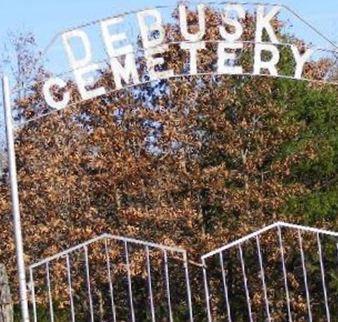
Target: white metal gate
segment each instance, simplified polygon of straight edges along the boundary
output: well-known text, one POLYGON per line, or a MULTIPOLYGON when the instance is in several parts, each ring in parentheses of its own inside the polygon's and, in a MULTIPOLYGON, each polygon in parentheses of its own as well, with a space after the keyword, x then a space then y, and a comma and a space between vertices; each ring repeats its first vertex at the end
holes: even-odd
POLYGON ((279 222, 202 256, 204 279, 208 317, 208 321, 325 321, 338 321, 338 234, 322 230, 279 222))
POLYGON ((194 321, 274 321, 338 321, 338 233, 312 228, 278 222, 202 256, 200 268, 204 282, 194 281, 195 285, 191 285, 189 276, 187 252, 182 249, 106 234, 39 262, 29 267, 31 302, 31 316, 33 321, 194 321), (195 290, 204 283, 205 299, 205 308, 201 314, 193 305, 199 296, 195 290))
POLYGON ((180 320, 183 313, 192 322, 192 310, 190 284, 186 251, 176 247, 171 247, 138 240, 106 234, 39 262, 30 266, 31 314, 33 321, 119 321, 161 321, 165 318, 169 321, 180 320))

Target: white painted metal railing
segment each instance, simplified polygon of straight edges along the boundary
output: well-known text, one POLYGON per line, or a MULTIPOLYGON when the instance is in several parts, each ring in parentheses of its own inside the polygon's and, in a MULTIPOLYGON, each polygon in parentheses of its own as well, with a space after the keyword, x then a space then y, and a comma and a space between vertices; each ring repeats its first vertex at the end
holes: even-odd
POLYGON ((188 315, 188 320, 193 321, 192 307, 187 255, 186 251, 176 247, 165 246, 133 239, 105 234, 96 238, 34 264, 29 267, 32 313, 33 321, 47 320, 52 321, 60 320, 60 314, 68 321, 74 321, 86 320, 90 321, 106 319, 110 321, 119 321, 162 320, 175 321, 180 314, 188 315), (61 310, 56 313, 56 306, 62 306, 61 310), (133 287, 134 281, 138 289, 133 287), (136 292, 138 297, 144 297, 136 299, 136 292), (109 313, 106 307, 110 307, 109 313), (179 314, 178 310, 184 310, 179 314), (183 302, 185 307, 181 307, 183 302))
POLYGON ((180 248, 161 245, 133 239, 105 234, 29 266, 31 315, 33 321, 139 321, 188 321, 199 320, 236 322, 237 321, 306 321, 336 321, 338 314, 338 233, 313 228, 278 222, 206 254, 201 257, 201 264, 194 264, 203 275, 203 282, 195 278, 191 286, 189 274, 187 252, 180 248), (199 290, 203 291, 203 284, 205 295, 205 309, 196 306, 193 313, 193 304, 199 301, 199 290))
POLYGON ((202 256, 203 271, 208 321, 298 321, 302 320, 315 321, 336 321, 338 314, 337 308, 338 298, 338 233, 279 222, 238 240, 202 256), (270 298, 277 294, 281 297, 278 303, 270 298), (317 292, 310 292, 314 284, 317 292), (224 301, 217 300, 222 296, 224 301), (267 281, 267 274, 271 275, 267 281), (239 292, 242 292, 242 296, 238 296, 239 292), (303 311, 301 306, 307 307, 303 311), (303 242, 306 237, 306 246, 303 242), (324 255, 324 246, 326 251, 324 255))

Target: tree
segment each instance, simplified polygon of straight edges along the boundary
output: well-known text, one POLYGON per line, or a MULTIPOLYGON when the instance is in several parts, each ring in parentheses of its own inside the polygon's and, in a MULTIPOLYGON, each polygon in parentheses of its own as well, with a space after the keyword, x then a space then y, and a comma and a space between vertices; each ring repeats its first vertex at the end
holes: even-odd
POLYGON ((8 35, 8 40, 4 44, 3 52, 1 60, 2 69, 8 68, 8 73, 13 76, 14 79, 15 89, 17 93, 17 98, 21 99, 27 95, 27 84, 33 83, 37 78, 42 76, 43 71, 41 57, 42 57, 41 52, 37 49, 37 45, 35 37, 33 33, 21 31, 19 32, 10 32, 8 35))
POLYGON ((6 272, 4 265, 0 265, 0 321, 3 322, 12 322, 13 320, 13 305, 11 295, 8 278, 6 272))
POLYGON ((306 189, 305 193, 298 197, 293 196, 285 206, 285 212, 290 212, 302 217, 306 223, 314 224, 319 221, 326 221, 337 227, 338 183, 337 179, 338 149, 338 130, 337 126, 338 116, 336 89, 329 86, 323 87, 320 91, 311 89, 310 90, 303 84, 296 86, 285 83, 286 91, 291 92, 296 90, 299 94, 287 104, 293 107, 290 110, 290 117, 304 123, 304 129, 301 133, 297 141, 292 142, 285 147, 285 153, 291 153, 306 149, 310 152, 310 157, 303 157, 301 163, 292 169, 292 181, 296 180, 302 183, 306 189))
MULTIPOLYGON (((72 108, 30 123, 19 131, 16 144, 18 161, 20 194, 28 263, 49 255, 103 232, 110 232, 155 241, 161 243, 179 245, 189 250, 193 259, 198 259, 201 253, 212 249, 264 225, 280 219, 312 223, 337 229, 336 203, 336 166, 337 144, 336 139, 337 95, 332 88, 284 80, 222 76, 216 77, 205 76, 193 78, 163 81, 78 104, 72 108), (315 207, 304 207, 306 200, 327 201, 321 216, 313 215, 315 207)), ((10 276, 14 276, 12 231, 6 185, 2 185, 0 206, 3 226, 0 236, 7 244, 0 258, 10 266, 10 276)), ((40 106, 41 98, 37 94, 17 101, 21 117, 27 118, 41 112, 34 107, 40 106)), ((188 59, 187 54, 172 47, 167 56, 167 65, 175 69, 188 59)), ((206 39, 214 40, 220 18, 220 13, 208 10, 208 19, 210 26, 206 39)), ((313 62, 306 72, 320 74, 324 64, 313 62)), ((252 15, 243 19, 248 28, 247 38, 254 32, 252 15)), ((112 78, 108 71, 102 71, 101 84, 110 85, 112 78)), ((214 63, 209 55, 201 54, 201 62, 206 68, 214 63)), ((167 26, 169 40, 174 40, 177 23, 167 26)), ((284 59, 282 68, 290 68, 291 60, 284 59)), ((276 22, 282 36, 282 25, 276 22)), ((190 20, 197 18, 191 11, 190 20)), ((200 287, 196 273, 195 284, 200 287)))

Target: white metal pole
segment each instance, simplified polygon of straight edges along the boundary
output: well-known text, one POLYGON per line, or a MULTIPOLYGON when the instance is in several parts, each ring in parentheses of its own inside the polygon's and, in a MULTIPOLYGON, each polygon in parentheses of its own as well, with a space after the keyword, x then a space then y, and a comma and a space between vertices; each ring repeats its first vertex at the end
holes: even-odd
POLYGON ((19 277, 20 299, 22 315, 22 321, 29 322, 28 300, 27 295, 27 289, 24 257, 22 233, 20 214, 19 201, 17 178, 16 161, 15 156, 14 135, 10 96, 10 90, 8 77, 3 76, 2 80, 3 98, 4 112, 5 116, 6 134, 8 153, 9 171, 11 191, 12 208, 14 224, 16 251, 18 273, 19 277))

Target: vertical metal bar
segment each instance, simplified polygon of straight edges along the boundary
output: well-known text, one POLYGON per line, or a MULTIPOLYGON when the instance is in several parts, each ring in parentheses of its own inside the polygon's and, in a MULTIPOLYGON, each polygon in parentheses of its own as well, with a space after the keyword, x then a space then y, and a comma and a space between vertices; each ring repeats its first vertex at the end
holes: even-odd
POLYGON ((260 242, 259 236, 256 236, 256 240, 258 256, 260 266, 260 270, 262 283, 264 295, 265 304, 267 317, 269 322, 271 321, 271 317, 270 312, 269 303, 266 284, 265 277, 265 275, 262 257, 260 242))
POLYGON ((84 246, 85 258, 86 271, 87 285, 88 294, 89 302, 90 314, 91 318, 91 322, 94 322, 94 317, 93 304, 91 291, 90 274, 89 264, 88 255, 88 250, 87 246, 84 246))
POLYGON ((185 272, 186 285, 187 289, 188 305, 189 310, 189 314, 190 322, 193 322, 193 314, 192 299, 191 294, 190 279, 189 275, 188 262, 187 254, 188 253, 184 252, 183 256, 185 272))
POLYGON ((287 274, 285 262, 284 246, 283 245, 282 235, 280 226, 279 225, 277 229, 278 231, 278 236, 280 249, 282 265, 283 275, 284 279, 284 283, 286 295, 287 308, 288 314, 288 318, 289 322, 292 322, 292 317, 291 313, 290 300, 288 284, 287 274))
POLYGON ((113 321, 116 322, 116 311, 114 299, 114 293, 112 279, 111 270, 110 257, 108 251, 107 237, 106 239, 105 237, 105 250, 107 267, 108 275, 108 281, 109 285, 111 302, 112 308, 113 317, 113 321))
POLYGON ((8 153, 8 160, 11 191, 12 211, 13 215, 15 238, 16 252, 20 294, 20 300, 22 317, 22 321, 29 322, 29 316, 27 292, 26 275, 25 270, 24 253, 21 223, 17 177, 16 161, 15 156, 14 132, 10 98, 10 89, 8 77, 3 76, 2 80, 3 98, 4 112, 5 116, 6 134, 8 153))
POLYGON ((127 241, 124 242, 125 250, 126 261, 127 273, 128 283, 129 297, 131 309, 131 314, 132 322, 135 322, 135 316, 133 300, 132 286, 131 275, 129 257, 128 245, 127 241))
POLYGON ((328 301, 327 291, 325 277, 325 271, 324 267, 322 251, 322 247, 319 233, 317 233, 317 241, 319 254, 320 266, 321 272, 322 284, 323 288, 325 305, 326 311, 327 321, 329 322, 331 321, 330 314, 329 306, 328 301))
POLYGON ((74 322, 75 322, 75 317, 74 304, 73 300, 72 283, 71 276, 70 263, 70 259, 68 253, 66 256, 67 273, 67 277, 69 289, 70 304, 71 310, 71 321, 74 322))
POLYGON ((54 313, 52 297, 51 289, 50 276, 49 266, 49 262, 47 262, 46 265, 46 271, 47 285, 48 295, 49 301, 50 315, 51 322, 54 322, 54 313))
POLYGON ((239 250, 241 265, 242 271, 244 284, 246 297, 248 310, 249 318, 250 322, 253 322, 252 312, 251 307, 251 303, 249 291, 248 287, 248 283, 246 273, 245 264, 244 260, 242 247, 240 243, 238 247, 239 249, 239 250))
POLYGON ((36 322, 37 322, 37 313, 36 306, 35 289, 35 285, 33 275, 33 270, 30 266, 29 270, 30 274, 30 279, 31 291, 32 297, 33 315, 33 321, 36 322))
POLYGON ((307 273, 305 261, 305 257, 303 247, 303 240, 302 235, 300 230, 298 228, 298 234, 299 246, 300 250, 301 258, 303 273, 304 282, 306 295, 307 305, 309 322, 312 322, 312 315, 310 297, 308 285, 307 273))
POLYGON ((147 272, 148 288, 149 292, 150 302, 150 306, 151 312, 152 322, 155 322, 155 314, 154 303, 152 286, 151 271, 150 259, 149 252, 149 248, 150 247, 146 246, 146 254, 147 272))
POLYGON ((164 256, 164 262, 165 274, 165 278, 167 294, 168 305, 169 313, 169 321, 172 322, 173 322, 172 310, 171 301, 170 285, 169 274, 168 264, 167 251, 165 250, 163 250, 164 256))
POLYGON ((221 267, 223 284, 224 292, 226 303, 227 312, 228 318, 228 322, 232 322, 230 306, 228 291, 224 266, 223 252, 221 251, 219 254, 220 263, 221 267))
POLYGON ((210 305, 210 294, 209 290, 207 272, 207 268, 206 263, 204 258, 202 258, 203 274, 204 286, 205 290, 205 294, 207 309, 208 322, 212 322, 211 308, 210 305))

